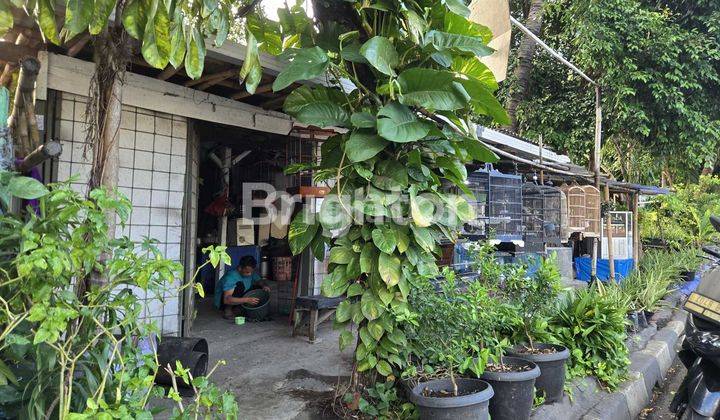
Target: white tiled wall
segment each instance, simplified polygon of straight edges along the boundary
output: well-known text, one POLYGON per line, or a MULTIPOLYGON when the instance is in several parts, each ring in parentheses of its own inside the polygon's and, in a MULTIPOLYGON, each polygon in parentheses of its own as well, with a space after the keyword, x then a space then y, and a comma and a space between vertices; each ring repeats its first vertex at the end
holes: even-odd
MULTIPOLYGON (((128 236, 135 241, 141 241, 146 236, 156 239, 160 250, 167 258, 182 262, 181 249, 186 163, 187 122, 185 118, 138 108, 124 106, 121 121, 118 188, 132 201, 133 211, 127 226, 123 229, 118 228, 116 236, 128 236)), ((56 128, 58 139, 63 145, 63 151, 58 163, 58 182, 73 178, 73 189, 86 192, 93 152, 86 147, 84 116, 86 101, 84 97, 63 93, 58 95, 59 117, 56 128)), ((180 304, 178 288, 182 283, 179 277, 175 283, 159 296, 141 296, 145 301, 145 317, 154 321, 162 329, 163 334, 176 335, 180 334, 180 304)))

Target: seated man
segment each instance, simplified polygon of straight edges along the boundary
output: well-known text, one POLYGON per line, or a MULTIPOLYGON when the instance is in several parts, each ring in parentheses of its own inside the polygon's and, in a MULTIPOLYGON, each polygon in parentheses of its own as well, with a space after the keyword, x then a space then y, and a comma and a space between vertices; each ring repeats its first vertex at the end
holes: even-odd
POLYGON ((255 271, 257 264, 256 258, 249 256, 245 256, 240 259, 237 269, 227 271, 218 282, 215 293, 215 305, 219 308, 223 309, 223 317, 227 319, 231 319, 242 312, 239 305, 244 304, 257 305, 259 302, 258 298, 250 297, 242 297, 246 292, 253 289, 260 288, 268 292, 270 291, 269 287, 262 283, 261 278, 255 271))

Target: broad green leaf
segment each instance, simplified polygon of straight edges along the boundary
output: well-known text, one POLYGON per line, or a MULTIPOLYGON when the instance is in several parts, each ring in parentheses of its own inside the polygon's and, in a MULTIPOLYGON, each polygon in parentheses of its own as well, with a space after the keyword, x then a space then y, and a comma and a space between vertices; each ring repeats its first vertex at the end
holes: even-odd
POLYGON ((306 124, 322 127, 337 126, 347 126, 349 117, 343 106, 345 101, 342 93, 335 89, 320 86, 313 88, 307 86, 303 86, 294 90, 287 98, 284 105, 285 112, 294 117, 299 121, 306 124))
POLYGON ((382 279, 387 285, 389 287, 395 286, 400 280, 402 275, 401 270, 401 260, 395 255, 380 253, 378 264, 378 270, 382 279))
POLYGON ((379 360, 376 365, 375 367, 377 371, 377 372, 386 377, 392 375, 392 369, 388 362, 385 360, 379 360))
POLYGON ((289 227, 288 240, 293 255, 297 255, 303 251, 310 243, 316 234, 318 227, 318 223, 309 224, 307 220, 307 216, 306 212, 302 211, 294 217, 294 218, 289 227))
POLYGON ((371 243, 366 243, 363 248, 361 252, 360 263, 362 273, 370 273, 374 272, 377 268, 377 262, 379 253, 376 247, 371 243))
POLYGON ((372 232, 372 236, 373 242, 377 248, 384 253, 391 254, 395 251, 397 244, 397 239, 395 230, 389 226, 385 225, 380 226, 375 228, 372 232))
POLYGON ((498 85, 494 75, 490 69, 476 57, 467 57, 457 56, 453 61, 451 67, 453 71, 463 74, 467 77, 471 77, 476 79, 487 89, 493 92, 498 89, 498 85))
POLYGON ((355 253, 349 248, 342 246, 336 246, 331 248, 329 258, 329 263, 342 264, 348 264, 352 259, 356 257, 355 253))
POLYGON ((411 223, 410 227, 413 233, 415 240, 424 250, 428 252, 432 252, 435 248, 435 240, 431 232, 428 228, 416 226, 411 223))
POLYGON ((148 20, 144 33, 141 52, 146 62, 155 68, 162 69, 168 65, 171 51, 170 22, 164 3, 159 0, 154 1, 155 11, 148 20))
POLYGON ((449 33, 474 37, 478 37, 486 44, 492 40, 493 36, 492 32, 488 27, 469 20, 467 18, 454 13, 446 13, 444 19, 445 32, 449 33))
POLYGON ((360 50, 360 52, 372 66, 382 73, 391 76, 397 75, 393 69, 398 65, 399 59, 398 55, 391 41, 387 38, 380 36, 375 36, 363 44, 360 50))
POLYGON ((397 248, 400 253, 404 253, 408 248, 410 239, 407 231, 407 227, 403 226, 395 226, 396 235, 397 239, 397 248))
POLYGON ((74 0, 67 0, 66 5, 65 18, 65 22, 63 30, 65 40, 69 40, 87 30, 93 17, 94 1, 74 0))
POLYGON ((470 101, 470 97, 463 87, 455 82, 453 73, 426 68, 411 68, 401 73, 397 80, 401 90, 400 102, 405 105, 422 107, 431 110, 444 110, 449 111, 463 108, 470 101))
POLYGON ((470 16, 470 11, 464 0, 443 0, 443 1, 450 11, 456 14, 466 18, 470 16))
POLYGON ((361 295, 364 291, 364 289, 362 285, 358 283, 354 283, 349 286, 349 287, 346 293, 347 297, 352 297, 361 295))
POLYGON ((348 347, 354 341, 355 337, 352 333, 351 331, 345 330, 341 332, 339 339, 339 347, 340 351, 342 351, 348 347))
POLYGON ((218 7, 218 0, 202 0, 202 5, 201 14, 202 18, 206 18, 210 16, 218 7))
POLYGON ((54 4, 54 0, 37 0, 36 9, 36 18, 44 39, 51 42, 56 45, 60 45, 60 41, 58 34, 54 4))
POLYGON ((337 308, 335 313, 337 321, 342 323, 350 320, 351 316, 351 304, 348 300, 344 300, 338 304, 337 308))
POLYGON ((409 33, 411 38, 414 43, 419 43, 419 42, 426 31, 428 27, 428 22, 422 17, 413 10, 406 10, 402 12, 404 13, 408 24, 409 33))
POLYGON ((343 229, 349 226, 352 221, 352 216, 349 204, 341 201, 347 197, 340 197, 334 194, 325 197, 321 205, 319 216, 320 224, 326 229, 330 230, 343 229))
POLYGON ((486 88, 485 84, 476 78, 460 75, 457 79, 460 84, 462 84, 465 89, 469 94, 472 99, 470 104, 476 112, 490 116, 499 124, 509 124, 509 118, 504 108, 490 90, 486 88))
POLYGON ((456 215, 460 222, 466 222, 475 218, 475 212, 474 208, 470 205, 466 199, 458 195, 451 194, 446 199, 447 206, 449 211, 456 215))
POLYGON ((326 243, 322 235, 316 235, 309 245, 311 249, 314 257, 319 261, 324 261, 326 247, 326 243))
POLYGON ((377 123, 376 117, 368 112, 362 111, 364 112, 354 112, 351 116, 351 122, 354 127, 361 128, 375 128, 377 123))
POLYGON ((388 142, 379 136, 370 131, 357 130, 353 132, 345 145, 345 151, 349 159, 353 162, 361 162, 369 159, 375 156, 387 146, 388 142))
POLYGON ((367 325, 367 329, 370 334, 376 341, 380 341, 384 333, 384 329, 378 320, 376 320, 378 319, 370 321, 367 325))
POLYGON ((6 32, 13 27, 14 23, 14 18, 11 10, 9 5, 4 1, 0 1, 0 36, 5 35, 6 32))
POLYGON ((431 45, 441 51, 447 49, 472 54, 476 56, 487 56, 492 54, 494 50, 486 45, 480 37, 476 37, 449 33, 435 30, 431 30, 426 34, 425 41, 425 45, 431 45))
POLYGON ((187 37, 187 41, 185 61, 185 69, 186 73, 190 78, 195 79, 199 78, 202 74, 204 65, 206 50, 203 37, 197 29, 193 28, 191 33, 187 37))
POLYGON ((97 35, 107 26, 109 17, 115 8, 117 0, 95 0, 95 4, 92 19, 89 26, 89 32, 93 35, 97 35))
POLYGON ((408 175, 407 168, 399 162, 395 160, 385 160, 376 164, 376 170, 372 180, 373 185, 383 190, 394 191, 400 191, 404 189, 408 186, 408 175))
POLYGON ((349 281, 345 275, 345 266, 339 266, 333 270, 333 272, 326 276, 321 286, 321 291, 324 297, 337 297, 343 295, 349 286, 349 281))
POLYGON ((436 159, 438 166, 451 173, 456 177, 461 180, 465 180, 467 177, 467 170, 464 165, 457 158, 450 156, 441 156, 436 159))
POLYGON ((183 63, 186 52, 185 26, 180 23, 174 23, 171 35, 171 47, 169 61, 172 66, 177 70, 183 63))
POLYGON ((384 312, 384 308, 381 303, 376 297, 371 290, 366 290, 363 294, 361 298, 361 310, 366 319, 371 321, 378 318, 384 312))
POLYGON ((138 40, 142 40, 143 34, 147 24, 147 15, 146 2, 143 0, 129 0, 129 2, 124 5, 122 19, 123 25, 130 36, 138 40))
POLYGON ((498 161, 500 158, 483 143, 479 140, 469 137, 465 137, 462 144, 469 154, 475 161, 492 163, 498 161))
POLYGON ((410 202, 411 215, 414 224, 421 227, 426 227, 432 224, 435 211, 435 206, 433 201, 423 195, 417 196, 411 193, 410 202))
POLYGON ((329 64, 329 59, 325 51, 318 47, 313 48, 293 49, 286 50, 282 55, 289 63, 278 75, 273 84, 273 91, 279 91, 289 86, 294 82, 302 80, 311 80, 324 74, 329 64))
POLYGON ((30 200, 39 198, 49 193, 46 187, 39 181, 29 177, 21 176, 16 176, 10 179, 8 186, 8 190, 11 195, 23 199, 30 200))
POLYGON ((429 133, 432 126, 430 122, 418 119, 414 113, 408 107, 397 102, 390 102, 381 109, 378 114, 377 126, 379 135, 388 140, 399 143, 404 143, 416 141, 422 139, 429 133))
MULTIPOLYGON (((211 21, 215 30, 215 38, 214 42, 215 46, 219 47, 223 45, 226 40, 228 36, 229 30, 229 26, 228 14, 222 7, 218 7, 213 13, 211 17, 211 21)), ((246 41, 248 39, 246 36, 246 41)))
POLYGON ((262 67, 259 60, 259 54, 257 41, 251 31, 246 30, 246 53, 245 60, 239 74, 240 82, 244 81, 247 92, 251 94, 254 94, 257 87, 261 81, 262 77, 262 67))

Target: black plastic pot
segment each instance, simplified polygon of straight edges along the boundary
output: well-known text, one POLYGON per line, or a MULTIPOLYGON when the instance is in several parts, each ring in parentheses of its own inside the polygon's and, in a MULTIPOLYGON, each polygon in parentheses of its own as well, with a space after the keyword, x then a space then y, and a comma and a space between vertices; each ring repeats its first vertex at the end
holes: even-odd
POLYGON ((638 316, 638 320, 640 329, 643 329, 648 327, 649 326, 645 311, 639 311, 637 312, 638 316))
MULTIPOLYGON (((155 382, 158 384, 165 385, 172 385, 170 374, 165 369, 169 364, 171 369, 175 369, 176 361, 180 361, 183 367, 191 370, 193 377, 203 376, 207 373, 208 357, 208 342, 203 338, 163 336, 158 344, 157 354, 159 367, 155 382)), ((191 387, 181 380, 177 383, 179 387, 191 387)))
POLYGON ((649 324, 651 320, 655 313, 656 312, 650 311, 643 311, 646 319, 646 323, 649 324))
POLYGON ((244 294, 243 297, 254 297, 259 299, 259 303, 255 305, 242 304, 246 318, 257 320, 266 318, 269 312, 269 299, 270 297, 268 292, 262 289, 253 289, 244 294))
POLYGON ((566 362, 570 355, 569 349, 561 345, 545 344, 535 344, 534 347, 540 349, 545 349, 552 348, 556 350, 554 353, 540 354, 534 354, 521 352, 523 348, 518 346, 508 351, 508 354, 533 362, 539 367, 541 374, 535 381, 535 388, 539 396, 544 396, 546 403, 552 403, 562 400, 565 382, 566 362))
POLYGON ((682 271, 681 273, 680 271, 680 276, 683 281, 688 282, 692 281, 695 279, 696 271, 682 271))
POLYGON ((428 389, 434 391, 447 391, 451 392, 453 388, 450 379, 440 379, 421 383, 414 387, 409 394, 410 400, 417 405, 420 419, 427 420, 451 420, 462 418, 484 420, 488 420, 488 403, 494 394, 493 388, 486 382, 478 379, 464 378, 455 378, 459 394, 466 394, 455 397, 427 397, 422 395, 423 390, 428 389))
POLYGON ((639 313, 641 312, 631 312, 627 314, 627 318, 629 322, 628 328, 629 332, 635 333, 639 332, 640 328, 639 313))
POLYGON ((486 370, 481 377, 491 385, 495 393, 489 405, 489 410, 492 420, 520 420, 529 419, 533 404, 535 379, 540 375, 540 370, 536 364, 525 359, 514 357, 503 357, 503 363, 518 368, 529 366, 529 370, 505 372, 491 372, 486 370))

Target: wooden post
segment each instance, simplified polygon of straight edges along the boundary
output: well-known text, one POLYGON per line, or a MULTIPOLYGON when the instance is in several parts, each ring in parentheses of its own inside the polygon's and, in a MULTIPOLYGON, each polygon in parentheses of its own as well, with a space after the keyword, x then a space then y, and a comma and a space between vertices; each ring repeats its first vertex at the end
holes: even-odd
POLYGON ((28 125, 31 122, 26 119, 30 115, 34 116, 34 112, 27 113, 25 108, 34 106, 33 99, 35 84, 40 68, 40 63, 36 58, 28 57, 20 62, 20 71, 16 90, 14 100, 12 113, 9 118, 8 126, 16 140, 17 151, 19 155, 24 156, 30 153, 33 149, 29 138, 28 125))
MULTIPOLYGON (((230 174, 230 170, 232 166, 232 151, 230 147, 225 147, 222 162, 223 180, 228 192, 228 197, 229 199, 230 174)), ((227 245, 227 236, 228 218, 226 213, 225 212, 219 221, 219 233, 220 245, 225 246, 227 245)), ((218 278, 221 278, 225 272, 225 266, 221 263, 218 267, 218 278)))
POLYGON ((633 256, 635 267, 638 266, 641 254, 641 240, 639 232, 639 192, 632 193, 632 224, 633 246, 633 256))
MULTIPOLYGON (((542 133, 539 137, 539 161, 540 165, 543 165, 543 138, 542 133)), ((544 171, 542 168, 540 171, 540 185, 544 185, 544 171)))
MULTIPOLYGON (((609 264, 609 282, 615 282, 615 274, 614 259, 613 246, 612 223, 612 218, 610 210, 608 209, 605 220, 605 225, 607 244, 607 249, 609 264)), ((605 202, 609 205, 610 201, 609 184, 605 183, 604 190, 605 202)))
POLYGON ((34 167, 39 165, 48 159, 56 157, 60 155, 62 151, 62 147, 60 143, 55 141, 51 141, 42 145, 41 145, 28 155, 25 158, 21 164, 17 166, 17 171, 21 173, 25 173, 34 167))
MULTIPOLYGON (((601 165, 600 159, 600 151, 602 143, 602 118, 601 97, 601 93, 599 85, 595 84, 595 129, 593 153, 593 169, 595 180, 595 186, 599 191, 600 187, 601 165)), ((599 239, 597 236, 593 241, 593 250, 591 266, 591 271, 593 279, 594 279, 597 272, 597 263, 598 255, 597 250, 599 239)))

